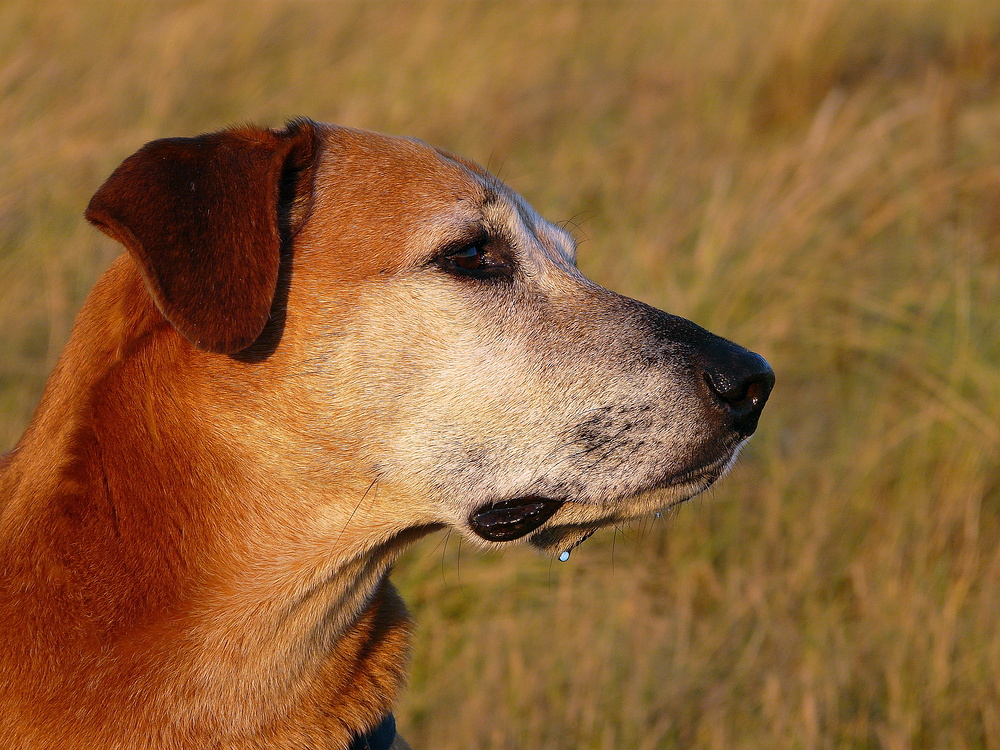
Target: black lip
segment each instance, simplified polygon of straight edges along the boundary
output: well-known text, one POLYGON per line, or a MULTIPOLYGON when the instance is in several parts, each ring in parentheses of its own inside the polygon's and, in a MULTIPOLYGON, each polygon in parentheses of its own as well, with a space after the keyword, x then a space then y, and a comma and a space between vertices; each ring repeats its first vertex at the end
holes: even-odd
POLYGON ((470 526, 475 533, 485 540, 498 542, 515 540, 535 531, 548 520, 561 508, 565 501, 535 496, 529 496, 494 503, 484 506, 472 514, 469 519, 470 526))

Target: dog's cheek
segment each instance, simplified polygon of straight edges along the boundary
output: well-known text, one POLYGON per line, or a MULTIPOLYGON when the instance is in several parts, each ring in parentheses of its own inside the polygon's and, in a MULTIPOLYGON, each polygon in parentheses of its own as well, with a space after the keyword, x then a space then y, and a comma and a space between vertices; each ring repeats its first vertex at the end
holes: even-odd
POLYGON ((518 494, 541 470, 552 441, 551 403, 541 397, 521 363, 496 357, 496 353, 470 345, 463 348, 464 356, 439 360, 439 367, 424 378, 420 386, 399 401, 399 426, 386 450, 390 464, 401 473, 407 475, 436 502, 448 521, 458 524, 476 507, 484 503, 518 494))
POLYGON ((337 406, 321 410, 338 418, 320 426, 328 442, 349 441, 359 446, 358 452, 380 482, 392 484, 419 503, 442 500, 446 484, 449 496, 476 494, 479 484, 502 485, 494 455, 505 452, 508 431, 503 424, 511 417, 505 398, 530 388, 500 357, 491 342, 484 340, 463 300, 450 298, 447 284, 434 288, 397 281, 376 286, 359 295, 352 314, 338 325, 336 334, 321 338, 323 348, 300 355, 319 373, 312 397, 337 406))
POLYGON ((429 283, 426 278, 387 285, 369 296, 378 304, 362 305, 337 345, 330 385, 351 414, 343 428, 364 446, 363 454, 379 477, 422 503, 428 503, 441 521, 459 525, 481 504, 529 493, 598 502, 640 489, 646 480, 679 468, 698 439, 694 409, 677 373, 655 372, 635 364, 636 332, 629 322, 600 311, 592 322, 580 305, 596 303, 590 298, 555 306, 536 295, 518 301, 457 292, 453 283, 429 283))

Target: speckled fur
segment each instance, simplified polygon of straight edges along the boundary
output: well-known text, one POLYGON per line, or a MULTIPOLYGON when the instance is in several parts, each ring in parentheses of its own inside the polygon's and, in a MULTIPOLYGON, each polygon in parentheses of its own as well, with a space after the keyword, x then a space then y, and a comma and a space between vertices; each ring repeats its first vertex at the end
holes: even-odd
POLYGON ((414 141, 301 121, 280 130, 240 128, 196 138, 153 142, 126 161, 95 195, 87 216, 127 249, 92 290, 26 434, 0 465, 0 745, 9 750, 72 749, 341 748, 389 712, 404 681, 409 620, 387 577, 398 552, 422 535, 449 525, 479 543, 469 524, 470 513, 493 502, 537 494, 566 502, 529 540, 550 554, 568 548, 602 526, 645 515, 703 490, 729 466, 742 442, 694 366, 700 346, 716 338, 696 326, 596 286, 575 269, 573 238, 537 215, 524 200, 476 165, 414 141), (444 268, 443 252, 483 235, 508 270, 499 278, 465 278, 444 268))

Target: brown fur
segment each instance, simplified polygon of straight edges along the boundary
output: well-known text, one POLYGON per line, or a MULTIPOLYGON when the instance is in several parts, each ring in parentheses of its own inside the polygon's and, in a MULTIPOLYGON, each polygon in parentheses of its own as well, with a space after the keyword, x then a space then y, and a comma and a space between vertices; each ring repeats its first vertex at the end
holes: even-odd
POLYGON ((581 493, 531 540, 550 551, 574 545, 598 528, 682 500, 715 481, 753 428, 770 384, 751 391, 752 425, 732 427, 732 408, 699 379, 684 380, 668 416, 653 420, 643 405, 608 403, 610 367, 623 393, 647 400, 650 382, 673 388, 690 366, 655 364, 680 345, 686 362, 722 341, 685 322, 599 289, 574 271, 568 241, 480 168, 414 142, 300 121, 278 131, 245 128, 149 144, 121 165, 94 197, 86 216, 127 248, 88 297, 26 434, 0 466, 0 748, 342 748, 389 712, 404 680, 409 619, 387 576, 393 560, 413 539, 449 524, 471 534, 464 519, 479 506, 543 486, 581 493), (627 443, 612 464, 638 481, 622 496, 592 500, 586 477, 600 475, 589 463, 515 492, 520 474, 508 471, 507 440, 538 442, 538 413, 551 413, 554 439, 588 441, 605 428, 618 435, 670 433, 660 466, 675 461, 677 469, 626 466, 627 443), (438 270, 441 254, 485 221, 537 267, 528 287, 473 284, 438 270), (473 360, 480 372, 509 351, 515 358, 484 386, 446 375, 473 360), (568 340, 575 403, 562 383, 539 375, 568 340), (549 341, 538 326, 568 310, 588 312, 549 341), (642 362, 620 366, 620 340, 645 346, 642 362), (540 344, 497 321, 524 308, 523 325, 540 344), (520 392, 526 415, 495 415, 520 392), (498 497, 484 497, 475 483, 488 474, 498 497))

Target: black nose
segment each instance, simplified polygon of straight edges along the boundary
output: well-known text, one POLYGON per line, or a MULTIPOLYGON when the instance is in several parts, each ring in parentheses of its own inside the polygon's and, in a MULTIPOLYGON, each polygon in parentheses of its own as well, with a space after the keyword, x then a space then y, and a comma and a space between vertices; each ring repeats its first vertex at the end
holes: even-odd
POLYGON ((756 429, 760 415, 773 387, 775 379, 773 370, 763 357, 722 339, 706 345, 700 352, 704 378, 709 390, 731 418, 733 428, 743 437, 751 436, 756 429))

